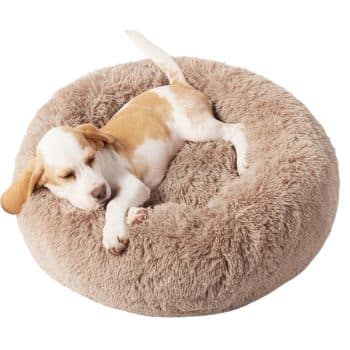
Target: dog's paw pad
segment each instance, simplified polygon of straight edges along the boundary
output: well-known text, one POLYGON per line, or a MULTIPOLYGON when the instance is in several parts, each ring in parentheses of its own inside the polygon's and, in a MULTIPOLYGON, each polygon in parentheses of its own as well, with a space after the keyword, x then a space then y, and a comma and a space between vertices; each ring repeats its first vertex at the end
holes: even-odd
POLYGON ((108 252, 113 255, 118 256, 122 255, 126 250, 129 244, 129 239, 118 239, 118 243, 115 246, 108 248, 108 252))
POLYGON ((126 219, 126 223, 129 225, 139 224, 143 222, 146 218, 147 220, 147 209, 140 207, 131 207, 128 212, 127 218, 126 219))

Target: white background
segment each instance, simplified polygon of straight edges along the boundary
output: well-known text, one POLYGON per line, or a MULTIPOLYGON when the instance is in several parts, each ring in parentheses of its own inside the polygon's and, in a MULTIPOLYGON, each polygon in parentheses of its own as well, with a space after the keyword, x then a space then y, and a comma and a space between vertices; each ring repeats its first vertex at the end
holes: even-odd
POLYGON ((349 62, 349 12, 346 1, 178 1, 37 1, 11 1, 0 2, 0 105, 1 109, 0 152, 0 190, 3 191, 10 181, 15 157, 27 125, 39 107, 59 88, 85 73, 109 65, 144 58, 123 33, 123 29, 138 29, 172 55, 185 55, 220 60, 232 65, 242 66, 266 76, 286 88, 305 104, 324 126, 336 149, 340 164, 341 194, 337 217, 331 234, 322 250, 308 268, 299 276, 267 296, 241 309, 220 315, 185 318, 150 318, 108 308, 86 299, 58 284, 41 271, 31 256, 20 235, 15 218, 1 211, 0 258, 0 349, 107 349, 116 348, 185 349, 189 348, 282 349, 326 348, 349 349, 349 209, 350 205, 349 128, 349 62))

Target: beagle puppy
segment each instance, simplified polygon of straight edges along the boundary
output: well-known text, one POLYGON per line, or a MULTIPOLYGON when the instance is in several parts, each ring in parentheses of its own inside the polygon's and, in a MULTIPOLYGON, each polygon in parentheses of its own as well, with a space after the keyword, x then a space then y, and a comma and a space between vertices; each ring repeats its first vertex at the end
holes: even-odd
POLYGON ((19 214, 24 203, 36 188, 43 186, 47 188, 57 196, 67 200, 74 206, 83 210, 93 210, 106 204, 106 219, 103 231, 103 244, 108 252, 119 256, 128 246, 128 226, 146 219, 146 209, 139 207, 149 199, 150 191, 160 184, 171 160, 182 147, 186 141, 199 142, 221 139, 228 141, 234 146, 237 154, 237 169, 240 176, 248 166, 246 158, 247 144, 243 125, 223 123, 215 118, 209 98, 189 85, 177 64, 169 55, 135 31, 127 31, 128 36, 141 49, 165 72, 170 84, 151 89, 133 98, 116 113, 105 126, 99 129, 91 124, 84 124, 77 127, 62 126, 51 129, 41 138, 36 150, 36 155, 16 178, 0 200, 4 210, 12 214, 19 214))

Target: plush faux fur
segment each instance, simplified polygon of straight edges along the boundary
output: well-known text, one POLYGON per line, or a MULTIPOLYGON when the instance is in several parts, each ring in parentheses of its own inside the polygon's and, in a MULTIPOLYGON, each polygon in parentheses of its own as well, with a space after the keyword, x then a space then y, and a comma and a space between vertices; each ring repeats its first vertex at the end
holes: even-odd
MULTIPOLYGON (((339 180, 335 153, 323 129, 304 106, 286 91, 267 80, 245 70, 233 68, 220 63, 190 58, 182 58, 177 60, 190 84, 211 98, 218 118, 228 123, 243 122, 246 126, 249 143, 249 170, 240 178, 236 176, 234 152, 228 143, 222 141, 198 144, 188 143, 174 159, 164 180, 148 207, 149 219, 131 229, 129 248, 121 258, 106 253, 101 244, 104 210, 87 213, 74 208, 67 202, 58 199, 45 189, 38 190, 25 205, 18 219, 25 240, 39 265, 61 283, 90 298, 107 305, 141 314, 171 316, 206 314, 230 310, 248 303, 268 293, 293 277, 304 269, 322 246, 331 228, 337 208, 339 180)), ((17 159, 16 171, 21 170, 32 157, 38 141, 49 128, 60 125, 74 126, 88 121, 100 127, 132 97, 152 87, 168 83, 165 77, 155 65, 146 60, 97 71, 59 91, 39 112, 29 127, 17 159)))

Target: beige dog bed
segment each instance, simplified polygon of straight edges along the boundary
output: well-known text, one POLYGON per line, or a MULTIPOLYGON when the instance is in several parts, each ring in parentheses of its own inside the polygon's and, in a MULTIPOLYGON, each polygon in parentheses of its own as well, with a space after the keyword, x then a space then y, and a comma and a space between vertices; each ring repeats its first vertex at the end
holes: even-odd
MULTIPOLYGON (((133 226, 130 233, 130 245, 124 256, 118 257, 106 253, 101 244, 102 229, 104 224, 104 209, 88 213, 74 208, 67 202, 58 199, 45 189, 38 190, 24 206, 18 220, 26 242, 39 265, 58 281, 89 298, 110 306, 146 315, 178 316, 217 313, 240 307, 268 293, 301 272, 319 251, 331 229, 337 206, 339 181, 335 153, 323 129, 304 106, 283 89, 263 78, 245 70, 233 68, 220 63, 188 58, 177 59, 189 82, 212 100, 218 118, 228 123, 243 122, 246 126, 249 143, 249 170, 241 177, 237 177, 235 169, 235 155, 230 145, 222 141, 198 144, 188 142, 173 161, 159 189, 154 193, 148 207, 149 218, 141 224, 133 226)), ((98 71, 79 80, 59 91, 39 112, 30 125, 17 158, 16 171, 22 169, 33 156, 36 145, 43 134, 51 127, 67 124, 73 126, 87 121, 101 126, 124 104, 132 97, 152 87, 168 83, 164 75, 149 61, 140 61, 98 71)))

